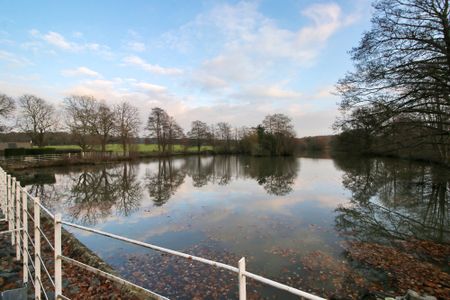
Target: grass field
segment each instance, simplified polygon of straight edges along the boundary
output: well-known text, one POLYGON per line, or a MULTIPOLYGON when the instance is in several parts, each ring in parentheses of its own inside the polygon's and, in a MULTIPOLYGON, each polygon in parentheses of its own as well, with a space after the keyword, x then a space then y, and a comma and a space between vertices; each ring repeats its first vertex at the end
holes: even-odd
MULTIPOLYGON (((141 153, 153 153, 158 152, 158 146, 155 144, 135 144, 130 147, 134 150, 137 146, 137 151, 141 153)), ((174 145, 173 150, 176 153, 178 153, 186 151, 190 153, 194 153, 198 152, 196 146, 191 146, 186 149, 181 145, 174 145)), ((82 149, 76 145, 56 145, 52 146, 47 146, 43 148, 52 148, 64 150, 77 150, 82 149)), ((122 145, 118 144, 107 144, 106 150, 114 152, 122 152, 122 145)), ((202 146, 200 151, 212 150, 212 146, 202 146)), ((100 150, 100 147, 95 148, 100 150)))

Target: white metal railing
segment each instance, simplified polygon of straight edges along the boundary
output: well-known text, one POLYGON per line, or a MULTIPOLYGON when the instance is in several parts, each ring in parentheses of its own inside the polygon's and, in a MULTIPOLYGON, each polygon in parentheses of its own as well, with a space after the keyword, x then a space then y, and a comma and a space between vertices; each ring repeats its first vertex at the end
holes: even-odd
POLYGON ((237 274, 239 287, 239 300, 246 300, 246 281, 247 277, 268 285, 307 299, 316 300, 325 300, 323 298, 286 285, 247 271, 244 257, 238 261, 237 267, 162 247, 99 230, 64 221, 59 213, 55 215, 40 203, 39 198, 31 196, 20 184, 20 182, 0 168, 0 208, 5 217, 4 221, 8 221, 8 230, 0 232, 0 234, 11 234, 11 244, 16 248, 16 259, 23 261, 23 284, 30 282, 34 285, 35 299, 41 300, 42 295, 48 300, 48 290, 44 285, 41 275, 45 275, 56 299, 70 299, 62 292, 62 262, 73 265, 106 278, 112 281, 144 292, 156 299, 167 299, 167 298, 122 278, 63 255, 62 250, 62 225, 104 236, 132 244, 192 260, 216 267, 224 269, 237 274), (41 252, 41 236, 53 253, 54 271, 53 278, 46 266, 41 252), (41 209, 53 223, 54 231, 54 243, 47 237, 41 225, 41 209), (28 220, 33 221, 33 237, 30 236, 28 220), (33 217, 28 211, 28 202, 33 206, 33 217), (34 248, 34 258, 29 251, 29 243, 34 248))
POLYGON ((0 156, 0 161, 9 162, 18 162, 16 161, 33 162, 45 161, 58 160, 68 158, 73 158, 80 157, 80 153, 62 153, 58 154, 50 154, 28 155, 6 156, 0 156))
POLYGON ((105 159, 115 159, 125 157, 129 155, 129 153, 124 154, 123 152, 110 152, 112 151, 104 152, 99 152, 91 151, 89 152, 67 153, 44 154, 36 155, 32 155, 4 156, 0 156, 0 163, 4 165, 10 165, 18 162, 33 163, 46 162, 50 161, 71 160, 82 160, 105 159))

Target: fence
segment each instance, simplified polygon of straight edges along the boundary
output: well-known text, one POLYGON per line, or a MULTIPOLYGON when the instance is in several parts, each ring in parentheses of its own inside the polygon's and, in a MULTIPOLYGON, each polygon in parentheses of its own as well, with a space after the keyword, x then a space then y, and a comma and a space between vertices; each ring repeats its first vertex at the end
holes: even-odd
POLYGON ((78 153, 66 153, 52 154, 32 155, 28 155, 10 156, 6 157, 4 156, 0 156, 0 164, 7 166, 12 165, 19 162, 22 163, 32 163, 34 164, 44 162, 57 161, 80 160, 86 160, 90 161, 94 160, 115 159, 126 157, 130 155, 130 153, 116 152, 80 152, 78 153))
POLYGON ((53 292, 56 299, 70 299, 62 293, 62 262, 77 266, 88 271, 104 277, 110 280, 144 292, 156 299, 168 299, 156 293, 122 278, 63 255, 62 250, 62 225, 68 226, 125 242, 184 258, 196 261, 215 267, 225 269, 238 275, 239 300, 246 300, 246 278, 251 278, 257 281, 307 299, 316 300, 323 300, 325 299, 247 271, 244 257, 238 261, 237 266, 233 266, 143 242, 61 220, 61 213, 55 215, 41 204, 39 198, 33 197, 21 186, 20 182, 0 168, 0 207, 5 217, 2 221, 6 221, 9 229, 0 233, 1 234, 11 234, 11 244, 15 247, 17 260, 22 260, 23 266, 23 284, 31 282, 34 287, 35 299, 41 300, 43 295, 45 299, 49 299, 48 292, 53 292), (41 242, 45 242, 54 253, 53 257, 54 271, 53 277, 49 272, 41 253, 41 242), (54 243, 47 237, 41 225, 41 212, 45 213, 52 221, 54 232, 54 243), (51 288, 50 291, 44 287, 42 275, 46 276, 48 284, 51 288), (32 231, 29 230, 28 220, 33 222, 32 231), (30 254, 29 248, 30 244, 34 249, 34 255, 30 254), (32 215, 29 210, 29 205, 34 210, 32 215))

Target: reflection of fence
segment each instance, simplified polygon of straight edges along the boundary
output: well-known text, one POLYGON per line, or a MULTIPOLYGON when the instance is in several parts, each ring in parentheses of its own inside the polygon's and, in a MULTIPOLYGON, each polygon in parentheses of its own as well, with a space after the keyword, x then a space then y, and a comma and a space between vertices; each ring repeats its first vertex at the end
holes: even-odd
POLYGON ((151 291, 119 277, 83 263, 62 254, 62 225, 68 226, 89 232, 158 251, 200 262, 236 273, 239 280, 239 300, 246 299, 246 277, 308 299, 319 300, 325 299, 266 278, 247 271, 245 267, 245 258, 240 259, 237 267, 180 252, 94 229, 64 221, 59 214, 54 215, 40 203, 39 199, 32 196, 23 188, 17 180, 0 168, 0 207, 6 218, 1 221, 7 221, 9 230, 0 232, 0 234, 11 233, 11 244, 15 247, 17 260, 23 260, 23 280, 24 284, 31 282, 34 287, 35 299, 41 299, 42 295, 47 300, 49 292, 54 292, 55 299, 70 299, 62 294, 62 262, 73 265, 134 289, 139 290, 156 299, 168 299, 151 291), (54 266, 54 272, 53 277, 49 272, 42 255, 41 246, 42 241, 46 242, 53 253, 51 262, 54 266), (41 225, 41 211, 45 213, 46 219, 52 220, 54 235, 54 242, 52 243, 41 225), (31 255, 29 249, 31 245, 34 250, 34 255, 31 255), (29 219, 34 225, 29 227, 29 219), (32 214, 28 208, 32 208, 32 214))

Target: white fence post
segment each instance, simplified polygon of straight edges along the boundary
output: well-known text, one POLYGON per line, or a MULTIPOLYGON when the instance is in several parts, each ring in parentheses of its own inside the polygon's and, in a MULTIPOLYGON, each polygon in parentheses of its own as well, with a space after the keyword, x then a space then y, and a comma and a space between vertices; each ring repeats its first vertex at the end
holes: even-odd
POLYGON ((1 192, 1 208, 5 219, 7 220, 7 198, 6 193, 7 195, 7 190, 6 173, 5 173, 2 168, 1 172, 0 177, 1 186, 0 184, 1 192))
POLYGON ((11 230, 10 224, 9 211, 9 185, 10 175, 6 174, 5 177, 5 189, 6 195, 5 204, 6 206, 5 217, 8 223, 8 230, 11 230))
POLYGON ((61 214, 59 213, 55 215, 54 226, 54 240, 55 246, 54 244, 55 252, 54 250, 55 258, 55 299, 58 299, 59 296, 62 295, 62 260, 61 255, 62 257, 61 232, 62 228, 61 219, 61 214))
POLYGON ((20 214, 21 210, 20 197, 21 199, 20 188, 20 182, 16 180, 15 191, 15 204, 16 212, 15 210, 16 216, 16 230, 18 230, 14 233, 11 233, 16 235, 16 260, 20 260, 21 258, 21 240, 20 236, 21 220, 20 214))
POLYGON ((3 171, 4 170, 0 169, 0 194, 1 192, 0 199, 0 207, 2 211, 3 215, 5 213, 4 200, 4 184, 3 175, 3 171))
POLYGON ((22 191, 22 219, 23 233, 22 231, 23 241, 23 282, 25 285, 28 281, 28 225, 27 204, 27 194, 24 188, 22 191))
MULTIPOLYGON (((14 230, 14 213, 13 206, 12 187, 12 179, 11 175, 8 175, 7 183, 8 187, 7 190, 8 188, 7 196, 8 194, 8 228, 10 231, 14 230)), ((11 234, 11 244, 14 245, 15 243, 15 235, 13 234, 11 234)))
MULTIPOLYGON (((10 199, 11 207, 10 205, 11 211, 10 215, 11 219, 11 227, 13 231, 15 228, 15 201, 16 203, 15 190, 16 181, 15 177, 11 177, 10 192, 11 197, 10 199)), ((15 245, 16 243, 15 236, 15 232, 13 232, 12 231, 11 236, 12 245, 15 245)))
POLYGON ((243 257, 239 260, 238 264, 239 274, 238 273, 239 279, 239 300, 246 300, 246 277, 243 273, 245 272, 245 257, 243 257))
POLYGON ((35 299, 41 300, 41 283, 40 285, 41 277, 41 265, 40 261, 41 253, 40 229, 39 231, 40 225, 40 208, 39 204, 40 200, 36 197, 34 200, 34 232, 35 254, 35 278, 34 282, 35 288, 35 299))

